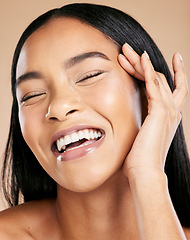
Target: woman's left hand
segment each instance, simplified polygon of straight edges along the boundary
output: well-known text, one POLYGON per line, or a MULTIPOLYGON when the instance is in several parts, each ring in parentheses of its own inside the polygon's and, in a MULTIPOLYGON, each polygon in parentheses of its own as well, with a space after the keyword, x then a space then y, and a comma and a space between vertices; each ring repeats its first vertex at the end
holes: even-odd
POLYGON ((155 71, 148 56, 145 52, 141 57, 125 43, 123 49, 124 56, 120 54, 118 58, 121 65, 129 74, 138 79, 145 82, 148 105, 148 113, 136 138, 130 152, 127 157, 123 167, 124 174, 129 177, 131 171, 137 171, 137 173, 151 171, 158 169, 164 170, 165 161, 168 150, 181 119, 181 111, 188 92, 186 77, 183 64, 182 59, 179 53, 176 53, 173 58, 174 81, 175 89, 172 93, 165 77, 163 74, 155 71))
POLYGON ((123 47, 123 52, 126 56, 119 55, 119 61, 122 67, 132 76, 145 82, 148 106, 148 113, 138 133, 130 151, 125 160, 123 167, 123 172, 128 178, 136 213, 139 231, 140 239, 153 240, 163 239, 172 240, 184 240, 186 238, 171 201, 168 189, 167 180, 164 170, 165 161, 169 147, 179 124, 181 120, 181 110, 188 92, 184 68, 180 55, 176 53, 173 58, 174 81, 175 89, 172 94, 164 75, 155 71, 146 53, 139 57, 126 43, 123 47))

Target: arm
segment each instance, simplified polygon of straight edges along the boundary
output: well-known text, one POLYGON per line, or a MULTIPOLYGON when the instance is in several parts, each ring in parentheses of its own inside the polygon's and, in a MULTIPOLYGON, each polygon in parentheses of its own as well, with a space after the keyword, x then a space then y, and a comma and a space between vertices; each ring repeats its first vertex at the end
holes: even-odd
POLYGON ((120 55, 119 60, 120 64, 128 73, 141 80, 145 81, 148 106, 148 113, 139 132, 123 166, 123 170, 129 181, 136 209, 139 231, 142 239, 149 240, 179 240, 186 239, 183 231, 174 209, 169 194, 167 184, 167 178, 164 172, 164 166, 166 157, 168 150, 181 118, 180 112, 187 94, 187 86, 185 74, 182 61, 179 54, 174 54, 173 63, 175 86, 174 92, 172 93, 163 74, 155 72, 149 59, 145 52, 140 58, 126 43, 123 47, 123 51, 126 57, 120 55))

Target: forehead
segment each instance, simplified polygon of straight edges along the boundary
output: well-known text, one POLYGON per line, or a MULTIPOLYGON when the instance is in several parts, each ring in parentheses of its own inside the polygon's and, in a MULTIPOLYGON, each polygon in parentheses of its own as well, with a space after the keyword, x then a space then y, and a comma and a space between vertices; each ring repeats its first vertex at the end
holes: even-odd
POLYGON ((46 46, 48 44, 52 45, 55 43, 62 42, 59 46, 63 45, 72 46, 75 44, 75 46, 83 46, 94 45, 92 46, 106 49, 107 44, 115 47, 118 46, 111 38, 97 29, 81 21, 74 18, 68 17, 57 18, 52 20, 41 27, 31 34, 24 44, 23 48, 29 47, 37 48, 39 45, 41 49, 42 45, 46 46))
POLYGON ((48 58, 56 55, 57 60, 59 56, 66 59, 72 56, 79 54, 83 52, 97 51, 101 51, 108 55, 110 54, 114 56, 118 53, 118 46, 114 42, 114 41, 100 31, 93 27, 76 19, 68 17, 64 17, 60 18, 54 19, 44 25, 38 29, 33 33, 29 37, 26 41, 21 51, 17 67, 17 77, 21 69, 23 73, 26 62, 28 64, 30 61, 35 60, 42 58, 48 58))

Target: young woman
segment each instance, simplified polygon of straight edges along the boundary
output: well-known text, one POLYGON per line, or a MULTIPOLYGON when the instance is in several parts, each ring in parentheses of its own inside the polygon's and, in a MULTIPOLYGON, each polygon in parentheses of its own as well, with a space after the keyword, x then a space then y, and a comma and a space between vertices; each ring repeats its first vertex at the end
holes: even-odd
POLYGON ((174 82, 162 55, 150 37, 137 22, 125 13, 109 7, 89 4, 72 4, 45 13, 33 22, 25 31, 21 37, 15 51, 12 68, 12 84, 13 102, 10 132, 4 162, 3 179, 5 196, 10 205, 14 207, 0 213, 0 239, 49 239, 80 240, 88 239, 155 240, 159 239, 176 240, 189 239, 190 215, 190 166, 183 133, 180 114, 188 91, 183 64, 180 54, 176 53, 173 58, 174 82), (25 204, 18 205, 19 192, 23 194, 25 204))

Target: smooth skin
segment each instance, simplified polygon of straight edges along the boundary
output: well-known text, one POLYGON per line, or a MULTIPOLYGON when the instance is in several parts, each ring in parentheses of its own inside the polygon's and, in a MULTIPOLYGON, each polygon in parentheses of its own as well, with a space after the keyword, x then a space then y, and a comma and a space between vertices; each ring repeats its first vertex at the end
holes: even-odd
POLYGON ((180 54, 176 53, 173 58, 173 67, 175 75, 174 79, 175 83, 175 89, 173 95, 169 88, 166 80, 163 74, 154 71, 150 61, 145 52, 141 58, 127 46, 123 46, 123 51, 126 55, 128 59, 126 59, 121 55, 119 56, 121 65, 133 75, 145 80, 148 98, 148 114, 139 133, 136 138, 132 148, 124 164, 124 171, 129 180, 134 200, 136 207, 136 211, 139 224, 139 229, 142 239, 185 239, 181 230, 172 205, 170 199, 167 187, 167 180, 163 171, 167 152, 181 118, 180 112, 187 94, 187 83, 180 54), (150 139, 155 139, 155 141, 150 141, 150 139), (168 229, 172 230, 169 232, 166 230, 168 229))
POLYGON ((190 239, 188 229, 182 229, 171 202, 167 186, 167 179, 163 170, 168 149, 181 118, 181 111, 188 91, 183 63, 178 52, 173 56, 173 65, 175 85, 175 90, 172 95, 165 78, 162 74, 155 72, 145 52, 140 58, 126 43, 123 47, 123 55, 119 55, 116 45, 97 30, 76 20, 63 18, 55 20, 34 33, 27 41, 22 51, 18 65, 17 78, 28 71, 39 71, 44 78, 31 79, 20 84, 17 90, 18 100, 33 87, 35 92, 46 93, 19 104, 19 115, 23 136, 36 155, 38 160, 43 167, 58 183, 58 194, 57 199, 50 199, 26 203, 0 213, 0 239, 46 239, 82 240, 86 239, 97 240, 118 239, 125 240, 165 240, 179 240, 190 239), (57 164, 56 160, 49 148, 49 139, 57 131, 77 123, 81 123, 80 118, 86 123, 94 124, 94 118, 97 127, 102 127, 106 132, 104 143, 94 152, 76 161, 69 163, 57 164), (74 54, 82 52, 99 51, 107 55, 111 61, 100 59, 88 59, 77 67, 68 71, 64 69, 62 63, 74 54), (102 76, 90 79, 91 83, 87 90, 84 86, 74 84, 70 79, 74 79, 80 70, 85 74, 86 68, 93 72, 100 69, 106 71, 102 76), (142 81, 145 81, 148 106, 148 114, 140 128, 143 113, 147 110, 139 108, 143 100, 142 95, 136 87, 132 76, 136 77, 142 81), (69 95, 60 90, 63 86, 69 90, 69 95), (109 150, 110 145, 114 149, 110 156, 109 150), (101 104, 96 101, 101 97, 101 104), (33 123, 36 128, 31 128, 33 123), (73 108, 75 111, 69 114, 73 108))

